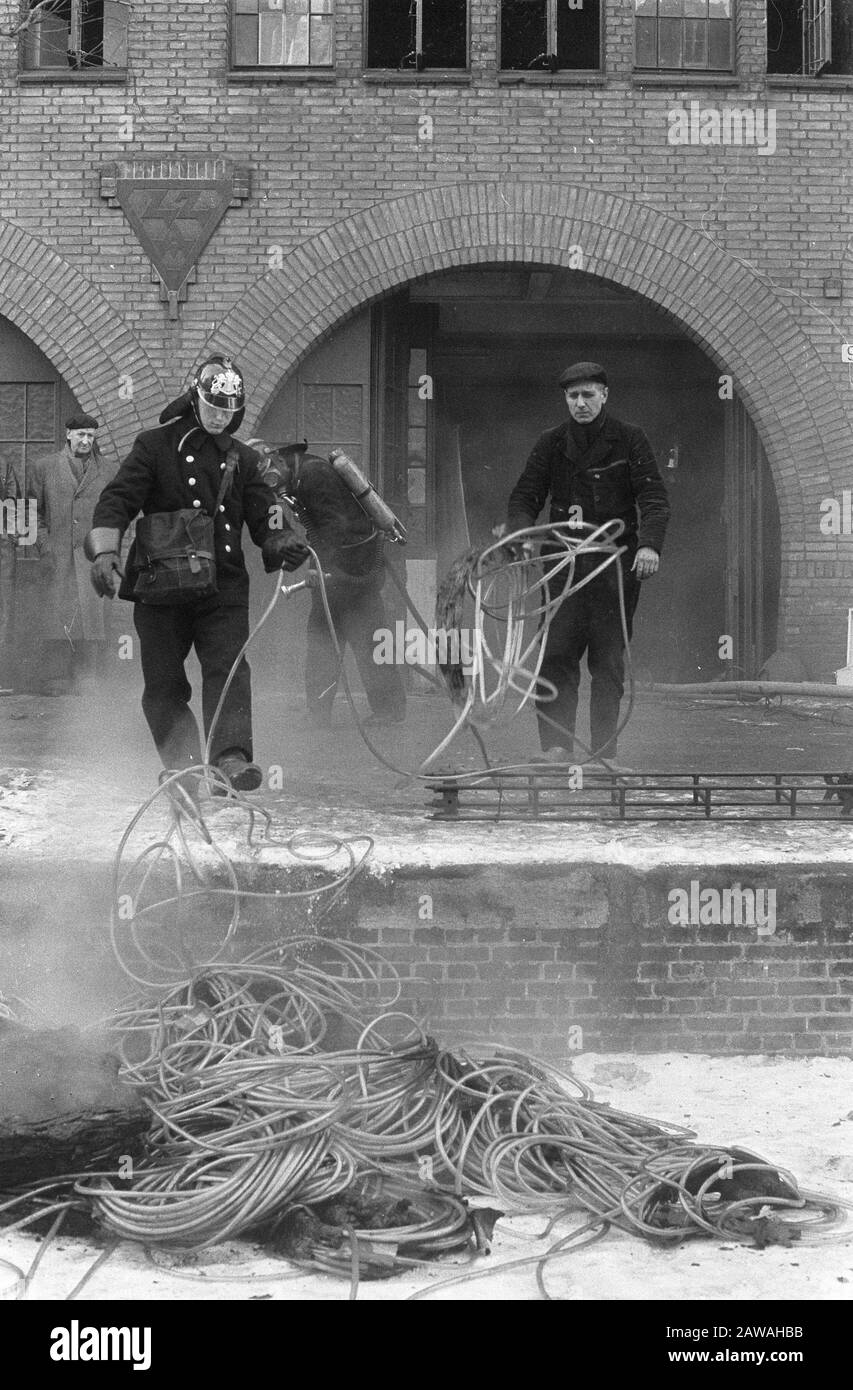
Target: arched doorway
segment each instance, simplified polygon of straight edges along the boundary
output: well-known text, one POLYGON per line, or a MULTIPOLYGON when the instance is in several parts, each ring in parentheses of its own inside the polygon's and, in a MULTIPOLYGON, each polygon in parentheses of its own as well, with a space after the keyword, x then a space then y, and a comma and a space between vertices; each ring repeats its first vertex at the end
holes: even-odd
POLYGON ((719 675, 753 676, 777 645, 781 540, 775 490, 761 440, 742 402, 721 397, 720 370, 672 318, 641 295, 566 268, 505 264, 454 269, 419 279, 349 319, 301 362, 268 404, 259 432, 278 441, 306 437, 315 449, 339 444, 363 462, 409 528, 410 542, 405 551, 407 584, 422 612, 431 616, 437 582, 468 544, 486 544, 505 513, 507 499, 538 434, 566 417, 556 377, 569 361, 590 357, 608 365, 612 414, 640 425, 649 436, 670 491, 673 512, 663 566, 639 608, 633 651, 639 677, 674 681, 707 680, 719 675))
POLYGON ((821 503, 846 487, 850 425, 841 364, 823 350, 826 314, 816 305, 792 297, 697 227, 628 197, 568 182, 470 180, 463 184, 442 184, 375 203, 334 223, 296 248, 283 265, 262 276, 215 328, 204 349, 225 348, 237 355, 253 388, 246 426, 252 432, 287 377, 339 326, 390 293, 443 270, 496 264, 577 269, 579 248, 584 272, 634 293, 672 315, 687 339, 696 344, 732 382, 766 449, 781 517, 781 566, 778 645, 798 657, 812 679, 825 679, 843 661, 853 546, 850 536, 825 537, 820 531, 821 503), (812 572, 806 549, 813 542, 820 546, 820 574, 812 572))

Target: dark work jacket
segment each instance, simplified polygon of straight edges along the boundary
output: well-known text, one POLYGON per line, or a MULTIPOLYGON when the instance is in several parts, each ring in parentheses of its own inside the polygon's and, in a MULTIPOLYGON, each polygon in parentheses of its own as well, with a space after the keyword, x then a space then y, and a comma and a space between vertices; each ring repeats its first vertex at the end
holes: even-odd
POLYGON ((626 523, 622 541, 631 549, 647 546, 661 553, 670 511, 665 487, 649 442, 641 429, 607 415, 602 429, 586 452, 582 452, 572 437, 569 421, 540 435, 508 502, 508 527, 511 532, 534 524, 549 495, 551 500, 550 522, 567 520, 571 507, 580 507, 582 521, 596 526, 615 517, 626 523))
POLYGON ((338 577, 345 576, 360 585, 381 584, 384 579, 384 542, 353 493, 328 460, 306 453, 299 460, 295 471, 293 493, 298 513, 306 528, 309 542, 316 551, 324 568, 338 577))
MULTIPOLYGON (((94 511, 93 527, 118 527, 122 533, 138 513, 178 511, 195 507, 214 517, 214 548, 219 592, 231 601, 248 601, 248 579, 241 546, 241 530, 245 522, 255 544, 260 545, 272 532, 269 523, 278 510, 275 494, 261 479, 256 452, 226 433, 212 437, 195 424, 194 418, 183 416, 159 427, 140 433, 114 478, 102 491, 94 511), (240 456, 222 504, 215 508, 228 448, 234 443, 240 456)), ((133 586, 139 573, 134 542, 118 595, 133 600, 133 586)))

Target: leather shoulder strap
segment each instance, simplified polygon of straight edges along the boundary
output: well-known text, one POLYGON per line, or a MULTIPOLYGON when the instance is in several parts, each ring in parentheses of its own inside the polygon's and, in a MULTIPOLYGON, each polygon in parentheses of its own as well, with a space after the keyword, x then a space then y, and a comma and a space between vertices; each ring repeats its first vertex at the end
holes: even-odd
POLYGON ((226 453, 225 466, 215 505, 215 511, 219 508, 229 487, 239 461, 239 451, 233 443, 226 453))

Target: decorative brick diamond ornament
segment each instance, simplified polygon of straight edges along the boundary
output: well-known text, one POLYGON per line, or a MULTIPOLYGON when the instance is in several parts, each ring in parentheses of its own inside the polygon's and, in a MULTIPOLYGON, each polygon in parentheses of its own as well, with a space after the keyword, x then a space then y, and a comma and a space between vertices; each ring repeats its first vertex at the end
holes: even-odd
POLYGON ((230 160, 209 154, 179 157, 159 156, 118 161, 101 169, 101 195, 122 209, 161 282, 161 298, 169 304, 169 318, 178 318, 178 303, 186 298, 186 286, 194 278, 191 274, 229 206, 239 205, 249 194, 249 170, 235 167, 230 160))

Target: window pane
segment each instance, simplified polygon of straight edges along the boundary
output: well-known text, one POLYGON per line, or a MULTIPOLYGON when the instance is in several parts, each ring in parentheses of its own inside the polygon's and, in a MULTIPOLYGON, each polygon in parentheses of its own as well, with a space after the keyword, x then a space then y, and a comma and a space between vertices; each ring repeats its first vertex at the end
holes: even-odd
POLYGON ((686 20, 684 24, 684 66, 688 68, 706 68, 708 59, 708 27, 706 22, 702 20, 686 20))
POLYGON ((684 13, 686 17, 706 18, 708 9, 708 0, 684 0, 684 13))
POLYGON ((579 69, 596 70, 600 65, 599 0, 584 0, 583 8, 571 8, 568 0, 558 0, 557 13, 557 56, 560 69, 579 69))
POLYGON ((656 35, 657 21, 649 18, 639 18, 636 22, 636 65, 641 68, 653 68, 657 66, 656 43, 656 35))
POLYGON ((635 0, 635 11, 637 15, 656 16, 657 12, 657 0, 635 0))
POLYGON ((258 64, 258 19, 256 15, 241 14, 235 16, 234 45, 234 63, 239 66, 253 66, 258 64))
POLYGON ((684 10, 684 0, 659 0, 659 15, 673 17, 682 15, 684 10))
POLYGON ((729 20, 712 20, 709 24, 709 68, 730 70, 732 65, 731 43, 732 39, 732 26, 729 20))
POLYGON ((0 384, 0 440, 24 440, 26 424, 25 405, 26 389, 24 384, 0 384))
POLYGON ((31 441, 53 441, 55 437, 55 389, 52 383, 38 383, 27 386, 27 418, 26 423, 27 439, 31 441))
POLYGON ((362 386, 337 386, 333 388, 333 435, 347 441, 361 440, 362 434, 362 386))
POLYGON ((303 385, 303 396, 304 431, 310 440, 331 439, 334 435, 332 416, 332 390, 330 386, 310 385, 303 385))
POLYGON ((283 7, 280 3, 277 8, 284 8, 289 16, 294 16, 307 14, 309 9, 309 0, 284 0, 283 7))
POLYGON ((259 17, 259 55, 258 60, 261 65, 281 65, 284 61, 284 12, 267 11, 261 10, 259 17))
POLYGON ((325 14, 331 14, 333 9, 333 0, 311 0, 310 7, 312 14, 324 13, 325 14))
POLYGON ((57 67, 65 68, 69 67, 68 54, 68 42, 70 30, 70 5, 70 1, 50 12, 41 12, 26 31, 24 57, 24 65, 26 69, 57 67))
POLYGON ((307 14, 301 15, 289 15, 285 18, 284 35, 284 61, 287 65, 300 66, 307 66, 309 62, 309 18, 307 14))
POLYGON ((330 65, 332 61, 332 16, 314 15, 311 21, 310 54, 308 59, 312 65, 330 65))
POLYGON ((426 349, 422 348, 411 348, 409 355, 409 365, 408 384, 414 386, 419 386, 420 378, 426 374, 426 364, 427 356, 426 349))
POLYGON ((674 19, 663 19, 658 22, 659 34, 659 65, 663 68, 680 68, 682 64, 682 21, 674 19))
MULTIPOLYGON (((404 62, 408 55, 413 55, 415 44, 415 24, 414 9, 409 0, 368 0, 368 20, 367 61, 368 67, 398 69, 404 62)), ((414 66, 414 56, 409 56, 406 66, 414 66)))
POLYGON ((126 67, 127 59, 127 34, 128 8, 114 0, 104 0, 103 9, 103 38, 102 53, 104 66, 126 67))
POLYGON ((421 468, 408 468, 407 473, 407 501, 413 505, 424 505, 426 500, 426 470, 421 468))
POLYGON ((426 67, 465 68, 467 63, 467 37, 466 28, 467 0, 422 0, 423 20, 423 50, 426 67))
POLYGON ((18 497, 23 495, 25 479, 24 445, 20 444, 2 443, 0 447, 0 497, 18 497))
POLYGON ((546 0, 502 0, 501 11, 501 68, 507 70, 527 69, 547 52, 547 11, 546 0))
POLYGON ((256 14, 258 12, 259 0, 233 0, 235 12, 239 14, 246 13, 256 14))

